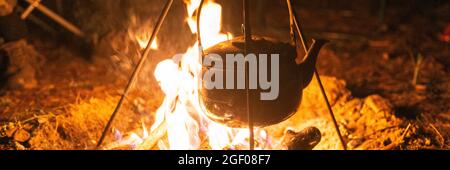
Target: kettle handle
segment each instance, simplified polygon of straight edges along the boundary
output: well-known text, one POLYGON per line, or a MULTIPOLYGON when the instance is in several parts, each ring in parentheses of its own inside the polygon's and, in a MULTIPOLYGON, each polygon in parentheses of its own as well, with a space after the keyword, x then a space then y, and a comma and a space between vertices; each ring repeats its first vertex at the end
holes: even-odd
POLYGON ((204 0, 201 0, 199 6, 197 13, 197 20, 196 24, 197 30, 197 36, 198 46, 200 54, 200 56, 204 56, 204 51, 201 38, 200 23, 201 14, 204 3, 204 0))
POLYGON ((310 47, 302 61, 298 66, 299 75, 301 76, 302 86, 303 88, 307 87, 310 83, 313 77, 315 69, 315 64, 316 66, 318 56, 323 46, 329 42, 328 40, 322 39, 316 39, 318 40, 313 39, 313 42, 310 47))

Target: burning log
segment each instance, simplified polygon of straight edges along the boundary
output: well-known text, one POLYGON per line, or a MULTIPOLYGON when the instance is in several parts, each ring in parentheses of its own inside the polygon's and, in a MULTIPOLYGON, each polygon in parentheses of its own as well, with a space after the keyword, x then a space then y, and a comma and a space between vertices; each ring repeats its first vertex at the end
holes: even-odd
POLYGON ((156 128, 149 134, 149 136, 135 149, 140 150, 149 150, 153 148, 161 138, 165 136, 168 129, 167 123, 168 122, 164 121, 156 128))
POLYGON ((320 142, 321 138, 321 132, 315 127, 309 127, 299 132, 295 132, 291 130, 287 130, 282 142, 283 145, 287 147, 288 150, 311 150, 320 142))
MULTIPOLYGON (((312 150, 321 140, 321 132, 315 127, 308 127, 301 131, 297 132, 291 130, 287 130, 285 135, 281 143, 284 147, 285 145, 288 150, 312 150)), ((149 150, 155 147, 158 141, 166 135, 167 131, 167 122, 163 122, 153 131, 151 133, 143 142, 136 147, 137 150, 149 150)))

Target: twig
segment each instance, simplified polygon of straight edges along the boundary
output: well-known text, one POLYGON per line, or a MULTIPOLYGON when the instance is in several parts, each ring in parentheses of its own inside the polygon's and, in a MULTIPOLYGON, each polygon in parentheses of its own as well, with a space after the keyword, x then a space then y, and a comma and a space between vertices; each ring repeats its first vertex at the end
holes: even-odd
MULTIPOLYGON (((36 4, 35 4, 37 0, 25 0, 32 6, 34 6, 32 8, 28 8, 29 12, 30 12, 35 8, 42 12, 44 14, 49 17, 62 26, 67 29, 71 32, 80 37, 84 37, 85 35, 83 31, 76 26, 54 12, 40 3, 36 4)), ((25 16, 26 19, 26 15, 23 16, 25 16)), ((26 14, 27 10, 25 13, 26 14)))
POLYGON ((31 2, 29 7, 23 11, 22 16, 21 14, 21 19, 24 20, 28 17, 35 8, 40 5, 41 0, 34 0, 34 2, 31 2))
POLYGON ((417 81, 420 73, 421 66, 423 62, 423 58, 424 58, 422 54, 419 53, 417 57, 418 58, 414 58, 414 73, 412 83, 412 85, 417 85, 417 81))
POLYGON ((156 128, 155 128, 143 142, 137 146, 136 150, 149 150, 153 148, 161 138, 165 136, 168 128, 167 122, 165 120, 156 128))
POLYGON ((401 137, 401 141, 403 141, 408 132, 412 125, 410 122, 407 127, 403 133, 401 137))
MULTIPOLYGON (((46 31, 52 34, 52 35, 56 35, 57 33, 58 32, 45 22, 38 18, 32 14, 30 14, 27 18, 32 22, 39 26, 46 31)), ((17 11, 17 12, 22 13, 25 9, 19 6, 16 7, 17 11)))
POLYGON ((64 12, 63 8, 64 10, 63 5, 62 1, 64 0, 56 0, 55 4, 56 3, 57 12, 60 14, 63 14, 63 10, 64 12))
POLYGON ((438 129, 432 124, 430 122, 429 124, 431 127, 437 134, 441 139, 441 146, 442 148, 445 144, 445 139, 438 129))
POLYGON ((382 149, 383 150, 391 150, 398 146, 405 141, 404 140, 404 139, 409 131, 412 125, 410 122, 407 127, 404 131, 402 135, 399 140, 398 140, 394 142, 393 142, 387 146, 382 149))

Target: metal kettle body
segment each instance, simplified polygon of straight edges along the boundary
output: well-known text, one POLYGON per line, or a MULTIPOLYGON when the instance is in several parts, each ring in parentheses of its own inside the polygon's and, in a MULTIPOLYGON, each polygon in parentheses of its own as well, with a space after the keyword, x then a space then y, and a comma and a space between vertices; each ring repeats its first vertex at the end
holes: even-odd
MULTIPOLYGON (((230 127, 241 128, 248 126, 247 107, 249 107, 253 115, 253 122, 255 126, 260 127, 268 126, 279 123, 289 118, 295 113, 301 102, 303 89, 307 87, 312 79, 319 51, 326 42, 325 40, 320 40, 314 41, 309 51, 300 65, 294 61, 297 57, 296 48, 288 43, 276 42, 275 40, 265 37, 253 36, 251 48, 247 53, 256 55, 258 60, 260 60, 260 54, 266 54, 268 58, 267 63, 269 71, 273 65, 272 54, 277 54, 278 58, 279 70, 278 80, 279 84, 277 97, 272 100, 261 100, 261 94, 274 89, 267 89, 259 87, 254 89, 250 88, 248 84, 243 89, 236 88, 232 89, 224 88, 204 88, 207 80, 202 80, 203 87, 199 91, 201 103, 208 118, 230 127), (247 106, 247 91, 249 98, 247 106)), ((227 65, 227 54, 243 54, 244 50, 244 37, 236 37, 234 39, 220 43, 210 48, 205 50, 203 58, 213 54, 222 58, 222 62, 223 67, 213 67, 209 65, 202 64, 202 76, 213 69, 217 73, 223 73, 223 77, 227 77, 228 70, 227 65)), ((236 67, 232 67, 234 76, 233 83, 238 83, 237 74, 245 74, 245 82, 250 83, 250 69, 240 70, 236 67)), ((230 80, 224 79, 225 84, 230 80)), ((258 64, 258 68, 263 66, 258 64)), ((269 77, 269 79, 274 79, 274 77, 269 77)))

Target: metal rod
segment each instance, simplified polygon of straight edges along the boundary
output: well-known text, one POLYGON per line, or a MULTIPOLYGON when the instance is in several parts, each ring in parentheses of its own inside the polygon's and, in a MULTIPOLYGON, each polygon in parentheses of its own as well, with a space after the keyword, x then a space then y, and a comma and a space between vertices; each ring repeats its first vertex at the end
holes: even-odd
MULTIPOLYGON (((248 1, 250 0, 243 0, 243 6, 244 32, 245 45, 244 50, 245 55, 247 55, 252 40, 251 37, 251 30, 249 16, 249 8, 248 1)), ((254 130, 253 115, 251 114, 250 107, 250 103, 249 90, 247 87, 246 91, 247 113, 248 117, 249 135, 249 146, 250 150, 254 150, 254 130)), ((202 42, 201 37, 200 24, 202 8, 205 0, 201 0, 198 10, 197 15, 197 37, 200 55, 200 57, 202 57, 204 53, 203 50, 202 42)), ((201 58, 200 59, 201 62, 201 58)))
MULTIPOLYGON (((245 39, 244 48, 244 55, 246 56, 250 52, 252 40, 251 26, 249 17, 250 10, 249 1, 251 0, 243 0, 243 10, 244 30, 243 28, 244 34, 244 41, 245 39)), ((249 85, 247 89, 246 87, 246 95, 247 111, 247 115, 249 130, 249 146, 250 150, 254 150, 254 124, 253 115, 252 111, 250 107, 250 98, 249 85)), ((246 66, 248 70, 249 66, 249 64, 247 61, 246 66)))
MULTIPOLYGON (((316 67, 314 71, 316 79, 318 83, 322 94, 326 103, 331 118, 332 118, 335 130, 338 135, 341 145, 344 150, 347 150, 347 147, 340 132, 338 124, 333 112, 331 105, 329 101, 325 90, 321 80, 320 78, 320 74, 318 72, 316 67)), ((296 12, 295 8, 292 4, 291 0, 287 0, 288 7, 293 21, 295 26, 298 33, 304 49, 307 54, 308 48, 307 42, 306 40, 299 22, 297 13, 296 12)))
POLYGON ((151 50, 151 45, 154 40, 156 37, 165 19, 173 3, 173 0, 167 0, 167 1, 155 27, 151 35, 151 37, 145 49, 143 54, 140 59, 138 64, 134 70, 131 77, 130 78, 124 92, 121 97, 121 98, 109 120, 102 134, 102 135, 97 144, 97 148, 99 148, 102 144, 106 135, 110 128, 115 117, 120 110, 127 95, 128 95, 129 91, 135 82, 137 78, 137 76, 141 69, 142 69, 147 57, 151 50))

